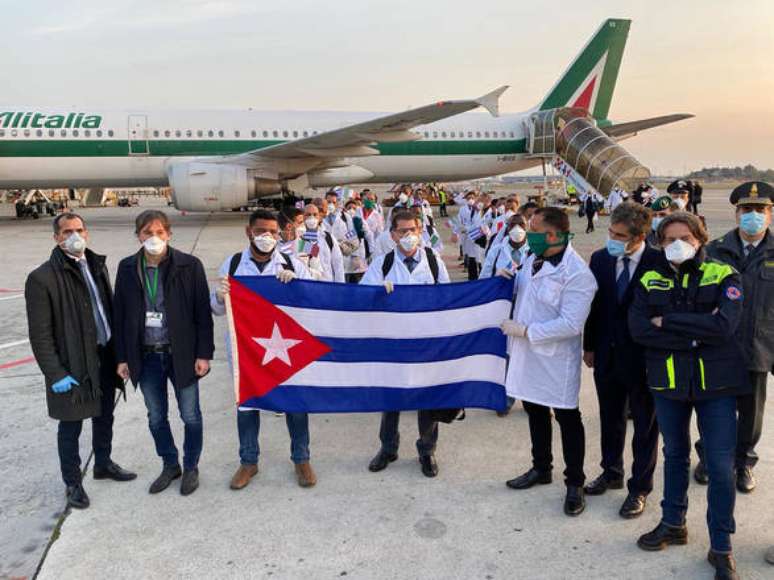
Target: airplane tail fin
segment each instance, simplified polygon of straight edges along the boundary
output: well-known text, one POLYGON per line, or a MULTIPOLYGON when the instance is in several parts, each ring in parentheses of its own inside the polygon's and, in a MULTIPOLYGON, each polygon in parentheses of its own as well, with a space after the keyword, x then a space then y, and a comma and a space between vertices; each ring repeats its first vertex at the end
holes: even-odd
POLYGON ((623 19, 608 19, 602 25, 541 103, 538 110, 543 110, 561 107, 581 107, 587 109, 594 118, 601 121, 607 118, 630 26, 631 21, 623 19))

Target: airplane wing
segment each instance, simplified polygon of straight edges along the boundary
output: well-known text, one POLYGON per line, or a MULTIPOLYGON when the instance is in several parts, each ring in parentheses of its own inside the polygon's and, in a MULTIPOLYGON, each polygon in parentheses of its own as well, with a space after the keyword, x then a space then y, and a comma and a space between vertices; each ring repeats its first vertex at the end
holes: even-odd
POLYGON ((602 131, 612 138, 621 139, 632 136, 640 131, 676 122, 695 117, 691 114, 672 114, 653 118, 622 123, 610 125, 602 128, 602 131))
POLYGON ((309 137, 286 142, 276 145, 222 158, 224 162, 248 165, 273 159, 327 159, 339 157, 353 157, 377 155, 379 151, 368 145, 381 142, 411 141, 421 139, 421 135, 410 131, 412 128, 437 121, 481 107, 485 107, 494 117, 499 115, 498 98, 508 89, 507 84, 477 99, 465 100, 441 101, 436 103, 398 113, 388 115, 309 137))

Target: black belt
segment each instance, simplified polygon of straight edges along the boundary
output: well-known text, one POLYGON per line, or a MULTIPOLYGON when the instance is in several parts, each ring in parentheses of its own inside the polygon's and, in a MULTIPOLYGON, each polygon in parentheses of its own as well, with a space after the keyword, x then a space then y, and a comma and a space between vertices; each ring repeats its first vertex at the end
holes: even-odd
POLYGON ((171 352, 171 348, 169 344, 157 344, 153 345, 143 345, 143 353, 167 353, 167 354, 171 352))

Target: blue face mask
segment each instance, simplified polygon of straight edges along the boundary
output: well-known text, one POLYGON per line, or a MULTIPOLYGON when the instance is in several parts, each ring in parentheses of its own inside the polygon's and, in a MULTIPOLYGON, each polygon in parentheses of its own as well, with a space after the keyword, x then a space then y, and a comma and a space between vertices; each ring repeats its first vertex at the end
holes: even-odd
POLYGON ((613 257, 620 257, 625 255, 627 242, 623 242, 616 240, 612 239, 608 237, 606 244, 606 248, 609 254, 613 257))
POLYGON ((749 235, 756 235, 762 232, 766 226, 766 216, 763 214, 752 210, 751 212, 745 213, 740 216, 740 227, 743 232, 749 235))

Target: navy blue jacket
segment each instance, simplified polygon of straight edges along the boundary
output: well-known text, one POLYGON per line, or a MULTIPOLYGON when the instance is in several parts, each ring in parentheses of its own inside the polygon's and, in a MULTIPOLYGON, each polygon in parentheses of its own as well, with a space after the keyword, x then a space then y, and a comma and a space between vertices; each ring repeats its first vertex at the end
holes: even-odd
POLYGON ((585 351, 594 353, 594 375, 597 382, 616 376, 627 380, 640 382, 644 385, 646 381, 644 347, 633 342, 629 329, 628 320, 628 310, 632 302, 636 285, 643 274, 654 267, 660 260, 661 252, 646 246, 622 301, 619 305, 617 298, 616 275, 616 258, 610 255, 605 248, 593 253, 590 262, 590 268, 598 284, 598 290, 593 300, 589 316, 585 326, 583 344, 585 351))
MULTIPOLYGON (((196 359, 212 360, 214 351, 214 338, 213 321, 209 301, 209 290, 203 265, 198 258, 169 247, 164 282, 164 300, 174 372, 173 385, 181 388, 191 385, 197 378, 194 369, 196 359)), ((145 291, 140 276, 140 251, 122 260, 119 265, 115 284, 114 307, 114 331, 117 361, 128 363, 132 382, 136 386, 142 373, 143 345, 145 326, 145 291)))

